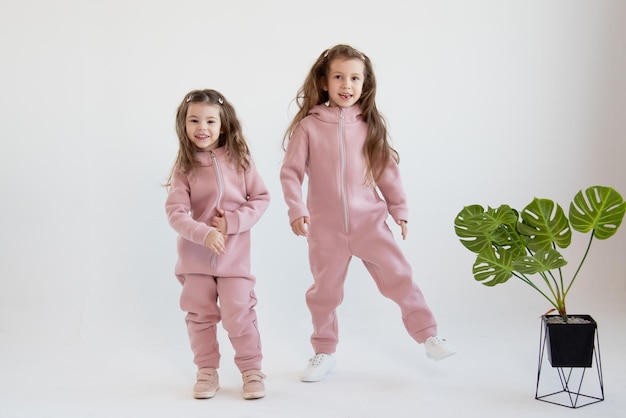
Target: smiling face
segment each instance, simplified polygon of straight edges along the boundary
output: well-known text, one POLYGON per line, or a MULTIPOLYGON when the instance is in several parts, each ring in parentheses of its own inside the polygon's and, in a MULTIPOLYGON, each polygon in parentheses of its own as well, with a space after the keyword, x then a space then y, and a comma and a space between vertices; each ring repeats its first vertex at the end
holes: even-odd
POLYGON ((328 93, 330 104, 332 106, 345 107, 349 107, 357 103, 361 97, 365 75, 365 67, 363 61, 359 59, 350 59, 336 58, 330 64, 325 89, 328 93))
POLYGON ((187 137, 189 138, 198 149, 205 150, 211 150, 217 147, 219 137, 221 133, 221 128, 220 109, 218 105, 203 103, 191 103, 188 108, 185 123, 187 137))

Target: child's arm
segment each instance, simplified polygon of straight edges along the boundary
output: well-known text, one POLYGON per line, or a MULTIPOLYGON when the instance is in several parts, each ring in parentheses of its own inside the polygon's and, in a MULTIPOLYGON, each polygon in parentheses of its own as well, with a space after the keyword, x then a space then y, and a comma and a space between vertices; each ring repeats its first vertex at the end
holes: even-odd
POLYGON ((280 180, 285 201, 288 207, 288 217, 293 230, 293 225, 295 221, 301 218, 309 218, 309 213, 302 195, 302 186, 308 159, 308 138, 303 128, 299 125, 293 133, 288 143, 286 152, 280 172, 280 180))
POLYGON ((197 244, 207 246, 210 231, 215 231, 214 227, 210 226, 203 222, 196 221, 190 214, 191 209, 190 196, 190 186, 186 175, 179 172, 174 172, 165 205, 168 221, 172 228, 182 237, 197 244))
POLYGON ((399 167, 391 158, 379 179, 377 185, 385 200, 390 214, 396 223, 400 225, 402 229, 403 238, 405 238, 407 233, 406 223, 408 222, 408 209, 406 195, 402 183, 399 167))
POLYGON ((237 234, 251 229, 253 225, 257 223, 268 207, 270 200, 270 195, 268 190, 253 161, 250 161, 249 169, 244 174, 245 184, 248 197, 247 202, 235 211, 229 212, 223 212, 223 219, 225 222, 225 228, 226 234, 237 234))

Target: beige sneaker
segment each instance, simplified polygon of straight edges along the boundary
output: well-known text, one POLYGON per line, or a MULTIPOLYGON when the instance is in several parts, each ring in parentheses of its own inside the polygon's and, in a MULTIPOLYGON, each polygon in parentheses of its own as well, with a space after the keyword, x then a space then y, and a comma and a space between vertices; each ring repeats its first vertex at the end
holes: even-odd
POLYGON ((197 373, 197 381, 193 389, 193 394, 194 398, 199 399, 206 399, 214 397, 216 393, 219 388, 219 379, 218 374, 216 369, 212 368, 200 368, 197 373))
POLYGON ((265 396, 265 388, 263 380, 267 377, 259 370, 249 370, 242 373, 243 382, 243 399, 256 399, 261 398, 265 396))

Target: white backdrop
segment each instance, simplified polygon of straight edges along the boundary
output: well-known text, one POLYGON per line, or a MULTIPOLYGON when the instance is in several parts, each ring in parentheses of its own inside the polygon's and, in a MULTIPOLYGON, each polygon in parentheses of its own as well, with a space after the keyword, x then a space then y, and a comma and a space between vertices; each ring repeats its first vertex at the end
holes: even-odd
MULTIPOLYGON (((308 354, 309 319, 303 295, 310 282, 305 241, 291 235, 278 180, 282 136, 295 108, 291 102, 311 65, 321 51, 337 43, 350 43, 372 58, 378 81, 378 106, 388 119, 393 143, 401 154, 401 167, 411 207, 408 239, 401 244, 414 267, 416 278, 439 319, 443 333, 459 341, 471 316, 493 313, 535 319, 549 307, 520 282, 488 290, 470 277, 473 257, 457 242, 452 219, 464 205, 509 203, 521 207, 537 196, 555 198, 565 207, 578 190, 594 184, 611 185, 625 195, 626 115, 626 1, 464 1, 286 1, 111 0, 106 2, 2 0, 0 4, 0 43, 2 54, 0 85, 1 260, 0 265, 0 347, 39 347, 56 344, 93 348, 109 345, 187 347, 182 313, 178 309, 179 286, 174 277, 175 237, 164 216, 165 180, 176 152, 174 112, 183 95, 193 88, 216 88, 235 104, 258 166, 273 196, 269 210, 253 231, 253 271, 258 278, 259 320, 266 346, 295 344, 303 361, 308 354)), ((570 311, 588 312, 626 302, 626 234, 623 229, 611 241, 597 242, 570 301, 570 311)), ((402 332, 397 308, 379 294, 357 259, 350 268, 342 317, 374 324, 390 322, 402 332)), ((577 235, 570 253, 580 254, 583 243, 577 235)))

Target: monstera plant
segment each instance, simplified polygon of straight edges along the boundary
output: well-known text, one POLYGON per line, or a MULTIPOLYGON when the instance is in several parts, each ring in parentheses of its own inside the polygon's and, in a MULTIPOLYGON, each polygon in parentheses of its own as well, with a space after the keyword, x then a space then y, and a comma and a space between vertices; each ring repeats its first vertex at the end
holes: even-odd
POLYGON ((567 323, 566 298, 574 283, 588 254, 594 238, 602 240, 608 239, 616 233, 624 217, 626 205, 621 195, 611 187, 593 186, 578 192, 570 204, 568 217, 560 205, 549 199, 536 198, 520 211, 504 204, 496 208, 489 207, 485 209, 477 204, 464 207, 457 215, 454 223, 456 235, 467 249, 477 254, 473 267, 474 278, 486 286, 493 286, 507 282, 513 276, 530 286, 547 300, 567 323), (568 263, 559 250, 569 247, 572 239, 572 230, 590 235, 586 250, 572 276, 566 279, 562 268, 568 263))

